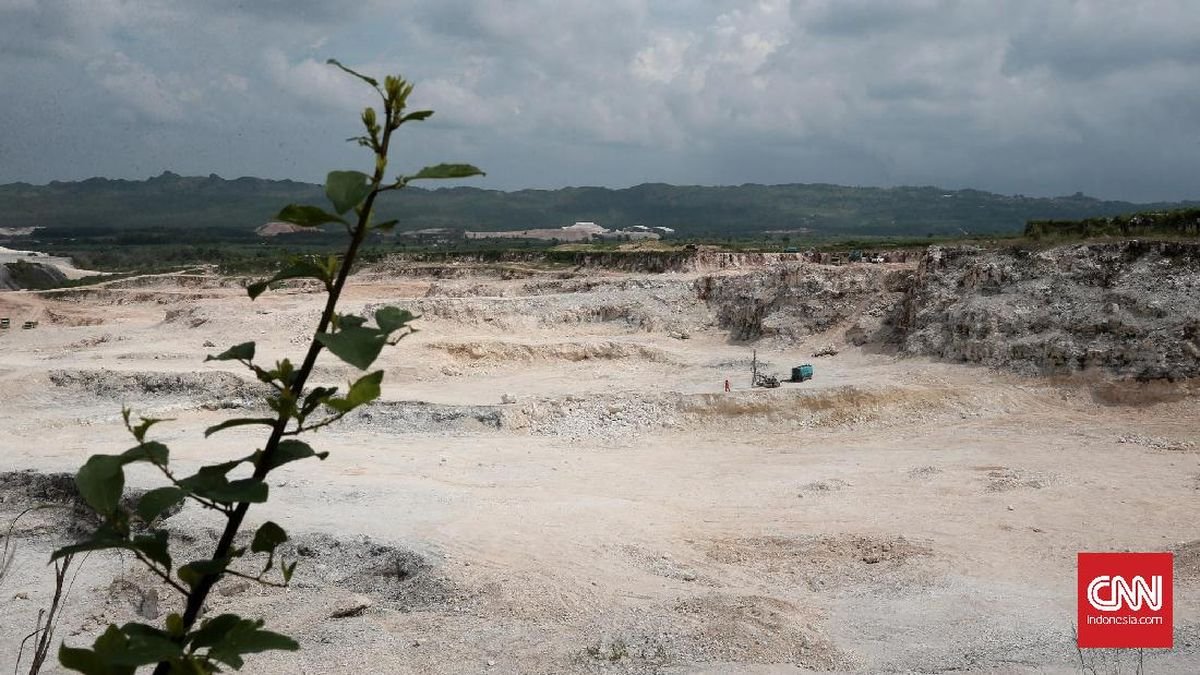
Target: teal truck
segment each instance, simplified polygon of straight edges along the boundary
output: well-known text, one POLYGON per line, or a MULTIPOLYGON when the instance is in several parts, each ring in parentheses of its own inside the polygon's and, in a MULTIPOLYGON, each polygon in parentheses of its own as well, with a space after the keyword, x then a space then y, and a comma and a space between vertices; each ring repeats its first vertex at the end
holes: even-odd
POLYGON ((813 378, 814 371, 811 364, 804 364, 792 368, 791 382, 796 382, 800 383, 813 378))

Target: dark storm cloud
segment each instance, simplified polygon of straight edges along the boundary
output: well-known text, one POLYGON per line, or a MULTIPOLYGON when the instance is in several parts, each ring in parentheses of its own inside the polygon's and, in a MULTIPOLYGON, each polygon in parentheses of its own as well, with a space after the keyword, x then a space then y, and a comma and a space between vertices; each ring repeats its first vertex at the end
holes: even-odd
POLYGON ((934 184, 1036 194, 1085 193, 1139 199, 1197 197, 1200 171, 1200 16, 1187 1, 790 0, 661 2, 618 0, 603 3, 542 0, 426 0, 348 2, 216 0, 0 0, 0 75, 7 97, 0 105, 0 181, 82 178, 92 174, 139 177, 162 170, 319 179, 324 169, 361 161, 361 154, 338 140, 354 133, 355 110, 370 102, 370 93, 323 64, 328 55, 375 73, 401 71, 417 83, 414 104, 438 110, 432 121, 405 139, 405 162, 472 160, 490 170, 484 185, 506 188, 571 184, 822 182, 869 184, 934 184))
POLYGON ((1005 71, 1014 74, 1044 67, 1059 77, 1071 80, 1091 80, 1117 72, 1178 65, 1194 67, 1200 64, 1200 43, 1195 32, 1199 22, 1187 15, 1197 10, 1193 3, 1174 3, 1135 2, 1131 3, 1102 3, 1103 11, 1066 11, 1050 3, 1031 11, 1028 17, 1012 34, 1005 56, 1005 71))

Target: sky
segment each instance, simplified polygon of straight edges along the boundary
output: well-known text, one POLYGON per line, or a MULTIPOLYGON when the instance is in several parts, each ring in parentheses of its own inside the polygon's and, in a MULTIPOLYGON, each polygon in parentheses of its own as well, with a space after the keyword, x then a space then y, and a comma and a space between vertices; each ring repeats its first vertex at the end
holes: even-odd
POLYGON ((467 184, 505 190, 580 185, 804 183, 887 186, 930 185, 1045 197, 1076 193, 1138 201, 1200 199, 1200 9, 1193 0, 604 0, 0 0, 0 183, 82 179, 94 176, 141 179, 169 170, 186 175, 256 176, 321 182, 327 170, 372 167, 366 151, 343 140, 359 133, 358 112, 372 101, 372 91, 324 63, 330 56, 372 75, 401 74, 415 84, 411 105, 437 111, 429 121, 404 127, 391 166, 407 168, 446 161, 475 163, 489 174, 467 184))

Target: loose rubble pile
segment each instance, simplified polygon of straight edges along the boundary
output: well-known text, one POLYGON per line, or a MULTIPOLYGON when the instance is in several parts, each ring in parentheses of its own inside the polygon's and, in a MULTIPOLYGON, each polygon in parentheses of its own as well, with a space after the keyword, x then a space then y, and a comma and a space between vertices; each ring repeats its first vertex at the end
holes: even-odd
POLYGON ((1191 440, 1176 440, 1137 434, 1129 434, 1119 438, 1118 442, 1124 444, 1134 444, 1152 449, 1171 452, 1200 453, 1200 445, 1191 440))
POLYGON ((261 402, 263 394, 267 392, 266 385, 247 381, 231 373, 214 371, 173 373, 165 372, 125 372, 100 369, 96 370, 53 370, 48 373, 50 383, 64 393, 95 400, 122 401, 151 401, 161 403, 188 403, 214 408, 235 408, 255 405, 261 402))
POLYGON ((678 425, 681 421, 675 396, 631 395, 617 396, 568 397, 560 399, 536 399, 525 402, 518 408, 505 409, 505 423, 510 428, 540 435, 580 438, 615 438, 678 425))
POLYGON ((451 405, 412 401, 381 401, 351 415, 353 422, 363 428, 389 434, 460 435, 492 430, 539 436, 616 440, 667 429, 702 429, 717 427, 725 431, 761 429, 765 423, 781 428, 858 427, 892 424, 896 420, 933 419, 948 415, 957 417, 974 404, 935 389, 915 389, 844 387, 818 390, 739 391, 727 394, 629 393, 580 396, 520 398, 502 394, 500 405, 451 405))
MULTIPOLYGON (((519 295, 511 296, 511 289, 475 286, 465 291, 463 287, 438 289, 439 295, 430 295, 405 304, 414 312, 426 317, 509 330, 525 328, 540 328, 587 323, 618 322, 630 328, 645 331, 688 331, 699 322, 701 326, 711 323, 704 305, 698 301, 688 282, 671 279, 624 279, 597 282, 584 292, 568 286, 560 290, 534 284, 534 294, 527 294, 523 285, 519 295), (487 295, 469 295, 466 291, 483 293, 487 295)), ((379 307, 370 304, 365 310, 371 312, 379 307)))
POLYGON ((669 361, 669 355, 662 350, 635 343, 606 340, 581 342, 563 342, 544 344, 530 344, 507 342, 435 342, 428 346, 471 364, 516 364, 539 360, 554 361, 558 360, 571 362, 593 360, 635 359, 640 361, 660 363, 669 361))
POLYGON ((352 422, 369 429, 380 429, 392 433, 434 433, 439 435, 476 432, 488 429, 498 429, 503 425, 500 406, 470 405, 459 406, 435 404, 418 401, 379 401, 366 408, 355 411, 350 417, 352 422))

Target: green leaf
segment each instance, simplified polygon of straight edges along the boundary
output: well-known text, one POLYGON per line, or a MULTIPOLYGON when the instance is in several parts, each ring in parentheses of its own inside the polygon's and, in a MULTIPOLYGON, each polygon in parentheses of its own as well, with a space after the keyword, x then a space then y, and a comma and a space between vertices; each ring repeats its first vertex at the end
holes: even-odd
POLYGON ((279 221, 285 222, 304 227, 318 227, 326 223, 335 222, 345 225, 346 221, 336 215, 329 213, 318 207, 303 205, 288 205, 279 212, 275 218, 279 221))
POLYGON ((99 515, 110 516, 116 512, 124 486, 123 461, 121 457, 106 455, 93 455, 79 471, 76 477, 76 484, 82 497, 99 515))
POLYGON ((164 623, 168 633, 173 637, 182 637, 184 634, 184 626, 182 616, 177 613, 171 613, 166 618, 164 623))
POLYGON ((141 423, 133 427, 129 423, 129 417, 128 408, 123 410, 126 426, 134 436, 139 443, 143 442, 145 435, 150 427, 158 423, 173 420, 169 418, 151 418, 141 417, 141 423))
POLYGON ((345 398, 332 398, 326 401, 327 406, 341 413, 346 413, 362 405, 378 398, 381 393, 381 384, 384 373, 381 369, 362 377, 352 384, 345 398))
POLYGON ((288 537, 286 533, 280 526, 273 522, 267 521, 259 527, 254 536, 251 546, 251 551, 255 553, 273 553, 277 546, 287 541, 288 537))
POLYGON ((128 450, 119 456, 123 464, 131 463, 141 461, 147 461, 157 465, 162 465, 167 464, 169 456, 169 450, 167 446, 159 442, 152 441, 142 443, 128 450))
POLYGON ((72 648, 61 645, 59 652, 59 661, 65 668, 89 675, 134 675, 136 666, 113 663, 127 648, 127 639, 116 626, 111 626, 96 640, 92 649, 72 648))
POLYGON ((242 655, 272 650, 283 650, 294 651, 299 649, 298 643, 290 637, 269 631, 261 630, 263 622, 242 619, 209 649, 208 657, 226 664, 235 669, 240 669, 243 664, 242 655))
POLYGON ((195 588, 203 577, 213 575, 218 575, 224 572, 230 562, 228 558, 191 561, 177 569, 177 577, 191 588, 195 588))
POLYGON ((126 549, 130 547, 130 543, 125 533, 118 530, 112 525, 105 523, 98 528, 89 539, 55 550, 51 557, 51 562, 66 556, 82 552, 113 549, 117 548, 126 549))
POLYGON ((162 514, 181 502, 185 497, 185 492, 177 487, 169 486, 152 490, 144 494, 139 501, 136 510, 138 516, 146 523, 152 522, 162 514))
POLYGON ((97 653, 103 657, 110 657, 115 655, 121 651, 127 643, 127 638, 115 625, 111 625, 93 642, 93 647, 97 653))
POLYGON ((293 365, 289 359, 285 358, 276 362, 276 368, 272 371, 272 375, 278 378, 281 383, 289 386, 294 382, 296 373, 293 365))
POLYGON ((180 486, 187 489, 209 487, 220 484, 224 484, 229 481, 224 476, 246 460, 235 460, 219 464, 203 466, 198 470, 196 474, 179 481, 180 486))
POLYGON ((241 426, 256 425, 273 426, 277 421, 272 418, 234 418, 206 428, 204 434, 206 438, 213 434, 226 429, 241 426))
MULTIPOLYGON (((312 278, 322 281, 328 289, 332 278, 332 269, 328 259, 323 259, 312 256, 298 256, 289 259, 288 264, 270 278, 248 285, 247 291, 251 299, 255 299, 265 291, 273 283, 285 280, 303 278, 312 278)), ((333 259, 334 265, 337 259, 333 259)))
POLYGON ((451 164, 443 163, 432 166, 428 166, 420 170, 417 174, 407 177, 406 181, 425 179, 453 179, 464 178, 486 174, 475 166, 468 164, 451 164))
POLYGON ((278 382, 285 387, 290 387, 295 381, 296 372, 294 367, 290 360, 286 358, 276 362, 275 368, 269 371, 257 366, 251 366, 257 377, 260 381, 269 384, 278 382))
POLYGON ((433 115, 435 111, 429 110, 420 110, 404 115, 400 120, 401 124, 410 121, 421 121, 427 119, 433 115))
POLYGON ((169 633, 150 625, 138 623, 128 623, 120 627, 121 632, 125 634, 127 637, 132 638, 143 636, 149 636, 170 638, 169 633))
POLYGON ((211 487, 204 490, 201 495, 219 503, 262 503, 268 500, 268 484, 256 479, 248 478, 230 481, 225 484, 211 487))
POLYGON ((400 220, 394 219, 373 225, 373 229, 386 232, 390 232, 399 221, 400 220))
POLYGON ((375 319, 377 324, 380 329, 389 334, 404 327, 417 317, 409 311, 389 306, 378 310, 375 314, 375 319))
POLYGON ((285 584, 289 583, 293 575, 298 562, 299 561, 294 560, 289 564, 281 562, 280 568, 285 584))
POLYGON ((289 439, 280 442, 275 451, 270 457, 267 463, 267 472, 287 463, 315 456, 322 460, 328 456, 328 452, 316 452, 307 444, 299 440, 289 439))
POLYGON ((173 641, 167 633, 148 625, 135 623, 127 623, 119 629, 128 637, 127 648, 111 661, 119 665, 132 666, 139 666, 152 664, 177 658, 183 654, 181 645, 173 641))
POLYGON ((245 460, 237 460, 221 464, 202 467, 197 473, 179 481, 179 486, 197 496, 221 503, 232 503, 241 502, 259 503, 267 501, 268 489, 266 484, 258 480, 251 478, 229 481, 225 475, 245 460))
POLYGON ((321 387, 319 386, 312 389, 305 397, 300 411, 302 416, 306 417, 314 411, 317 407, 331 396, 337 392, 338 387, 321 387))
POLYGON ((249 361, 254 359, 256 348, 256 342, 250 341, 233 346, 220 354, 215 356, 210 355, 206 357, 205 362, 215 360, 219 361, 230 360, 249 361))
POLYGON ((160 564, 169 571, 172 567, 172 561, 169 551, 168 536, 166 531, 156 530, 151 533, 138 535, 132 539, 131 548, 142 553, 151 560, 160 564))
POLYGON ((334 171, 327 174, 326 189, 326 195, 333 205, 336 212, 342 214, 359 205, 370 193, 373 189, 366 174, 356 171, 334 171))
POLYGON ((298 416, 298 411, 295 396, 289 392, 271 396, 266 399, 267 406, 278 415, 289 420, 298 416))
POLYGON ((64 644, 59 646, 59 663, 68 670, 75 670, 86 675, 133 675, 135 668, 131 667, 125 667, 115 668, 103 661, 94 651, 83 649, 79 647, 69 647, 64 644))
POLYGON ((209 648, 208 656, 238 670, 244 664, 241 655, 269 650, 296 650, 300 646, 293 640, 285 636, 260 629, 264 622, 245 619, 233 614, 223 614, 206 621, 190 637, 190 649, 195 650, 209 648))
MULTIPOLYGON (((65 643, 60 645, 58 654, 59 662, 64 668, 89 675, 112 675, 113 671, 103 662, 93 650, 82 648, 75 648, 67 647, 65 643)), ((133 673, 135 669, 129 668, 126 672, 133 673)))
POLYGON ((95 531, 90 539, 58 549, 52 554, 51 561, 82 552, 113 549, 123 549, 140 552, 148 558, 169 570, 171 566, 168 537, 165 531, 157 530, 135 536, 131 541, 125 534, 119 531, 113 525, 105 524, 95 531))
POLYGON ((134 675, 136 667, 174 658, 182 654, 181 647, 173 642, 170 648, 162 642, 165 638, 150 632, 155 629, 137 624, 126 625, 131 631, 133 636, 127 636, 124 631, 111 624, 94 643, 92 649, 71 648, 64 645, 59 649, 59 661, 64 667, 89 675, 134 675))
POLYGON ((386 342, 387 334, 377 329, 364 327, 342 328, 338 333, 323 333, 317 334, 316 339, 331 352, 345 362, 362 370, 368 369, 378 356, 386 342))
POLYGON ((345 66, 336 59, 331 58, 326 61, 327 64, 334 66, 374 87, 378 87, 378 81, 375 79, 365 75, 363 75, 345 66))
POLYGON ((189 638, 189 642, 192 649, 199 649, 211 646, 221 641, 227 633, 231 630, 242 620, 239 616, 232 614, 223 614, 204 621, 199 629, 193 632, 189 638))
POLYGON ((345 328, 352 328, 361 327, 366 324, 366 319, 359 316, 347 314, 343 315, 339 314, 337 318, 336 326, 339 330, 345 328))

